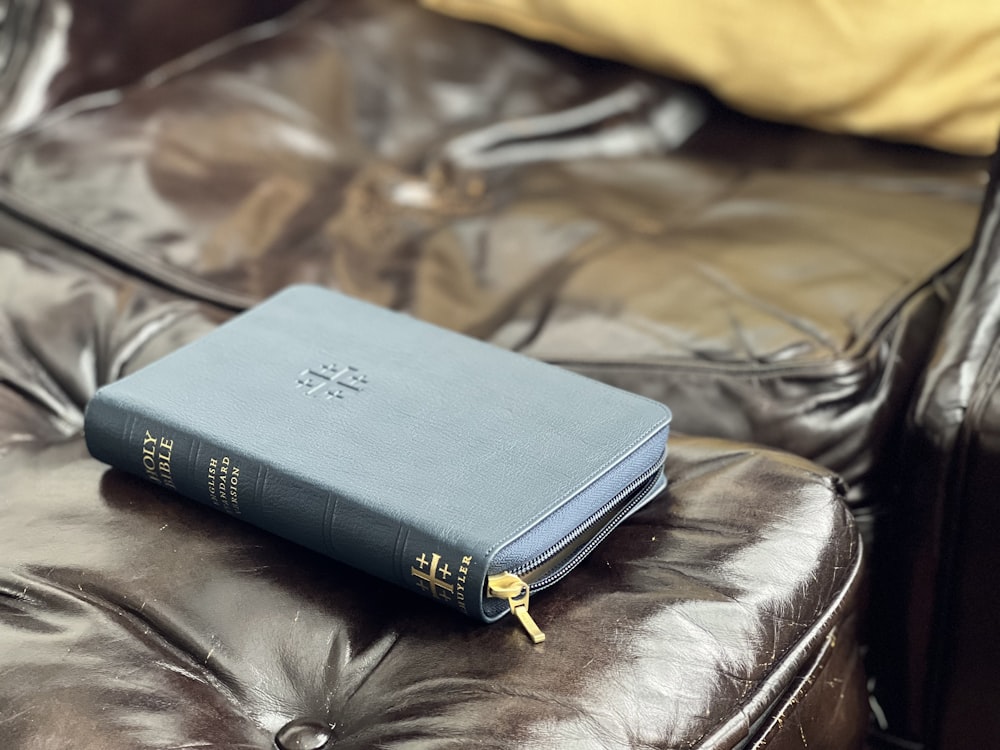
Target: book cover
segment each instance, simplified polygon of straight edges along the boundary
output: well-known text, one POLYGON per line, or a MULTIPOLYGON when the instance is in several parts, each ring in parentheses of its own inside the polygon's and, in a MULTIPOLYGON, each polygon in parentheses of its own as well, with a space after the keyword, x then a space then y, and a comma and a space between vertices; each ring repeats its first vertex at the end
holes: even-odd
POLYGON ((482 620, 496 620, 508 608, 490 597, 487 577, 535 564, 552 580, 606 532, 663 486, 662 467, 670 414, 661 404, 534 360, 322 288, 302 286, 287 289, 188 346, 97 392, 86 411, 85 432, 89 451, 100 460, 482 620))

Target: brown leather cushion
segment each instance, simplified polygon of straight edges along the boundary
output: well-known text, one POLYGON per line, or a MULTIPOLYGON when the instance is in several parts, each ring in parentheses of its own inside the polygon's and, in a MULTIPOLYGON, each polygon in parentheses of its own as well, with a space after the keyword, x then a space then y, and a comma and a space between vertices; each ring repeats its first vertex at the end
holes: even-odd
POLYGON ((559 587, 535 598, 531 609, 550 637, 537 648, 509 620, 487 627, 113 471, 88 458, 79 439, 41 449, 16 449, 0 460, 4 520, 0 540, 0 694, 6 747, 142 748, 211 745, 268 749, 271 736, 290 720, 308 718, 336 725, 337 748, 433 746, 733 748, 748 737, 779 735, 775 748, 801 736, 813 747, 856 748, 865 726, 864 682, 853 631, 860 553, 856 532, 830 478, 795 459, 718 442, 676 438, 669 471, 674 483, 669 493, 620 529, 559 587))
POLYGON ((861 577, 861 545, 838 480, 803 459, 715 440, 672 437, 668 491, 612 535, 570 578, 532 602, 550 637, 536 648, 509 622, 485 626, 109 468, 87 457, 80 434, 83 407, 95 388, 208 331, 219 311, 183 299, 24 231, 16 247, 0 250, 0 668, 0 710, 6 747, 137 748, 209 744, 266 748, 285 722, 305 718, 335 724, 335 747, 479 746, 488 747, 734 747, 748 738, 776 747, 844 748, 858 745, 865 725, 864 683, 854 631, 861 577))
POLYGON ((310 718, 337 725, 337 747, 402 747, 413 741, 457 742, 492 747, 732 747, 749 733, 753 738, 814 688, 825 697, 796 726, 814 747, 854 747, 864 726, 863 683, 849 616, 854 610, 859 556, 856 534, 830 480, 794 460, 722 444, 678 439, 670 468, 674 489, 609 539, 581 569, 532 607, 550 635, 543 647, 533 647, 511 623, 483 626, 112 471, 87 458, 79 439, 39 451, 16 450, 0 462, 5 491, 0 574, 0 686, 8 747, 156 747, 203 743, 267 748, 271 734, 293 718, 310 718))
POLYGON ((144 358, 201 333, 209 323, 198 311, 109 273, 103 279, 49 258, 41 263, 22 252, 0 254, 0 263, 15 282, 3 290, 0 363, 5 373, 0 468, 0 674, 6 747, 157 747, 204 743, 267 748, 273 734, 291 719, 310 718, 336 724, 336 747, 401 747, 415 741, 506 747, 734 746, 743 737, 767 736, 777 746, 802 736, 814 747, 849 747, 859 740, 864 724, 863 679, 853 634, 862 549, 836 480, 800 459, 710 440, 673 438, 669 492, 623 526, 559 587, 536 598, 533 609, 551 637, 538 649, 508 622, 486 627, 106 467, 87 457, 79 432, 70 433, 89 390, 103 377, 141 364, 144 358), (50 420, 54 393, 61 391, 64 422, 50 420), (27 387, 42 374, 42 388, 27 387))

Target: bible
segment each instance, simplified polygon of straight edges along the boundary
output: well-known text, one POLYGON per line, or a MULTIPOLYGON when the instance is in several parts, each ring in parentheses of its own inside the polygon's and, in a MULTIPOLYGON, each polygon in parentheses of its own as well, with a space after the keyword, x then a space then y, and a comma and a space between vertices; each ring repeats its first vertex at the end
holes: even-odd
POLYGON ((120 380, 100 388, 86 407, 85 440, 93 457, 488 623, 512 612, 536 643, 545 638, 529 612, 529 597, 565 577, 613 529, 665 487, 663 469, 671 413, 664 405, 556 367, 317 286, 288 288, 195 341, 120 380))

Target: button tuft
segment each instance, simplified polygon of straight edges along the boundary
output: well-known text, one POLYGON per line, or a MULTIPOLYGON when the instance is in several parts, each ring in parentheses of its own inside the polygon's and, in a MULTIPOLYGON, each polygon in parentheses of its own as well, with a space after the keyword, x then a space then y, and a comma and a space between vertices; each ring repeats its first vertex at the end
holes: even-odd
POLYGON ((290 721, 279 730, 275 736, 275 744, 278 750, 326 750, 332 737, 332 727, 328 724, 321 721, 300 718, 290 721))

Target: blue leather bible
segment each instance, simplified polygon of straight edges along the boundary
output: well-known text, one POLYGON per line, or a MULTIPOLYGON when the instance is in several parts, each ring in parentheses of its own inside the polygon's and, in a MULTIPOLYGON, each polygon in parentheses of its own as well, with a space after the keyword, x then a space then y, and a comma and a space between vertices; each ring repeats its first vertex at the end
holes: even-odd
POLYGON ((670 413, 663 405, 547 364, 318 287, 297 286, 280 293, 196 341, 97 392, 86 410, 85 431, 89 451, 98 459, 480 619, 491 622, 512 611, 536 643, 544 638, 528 611, 530 595, 559 581, 623 520, 661 490, 670 413))

